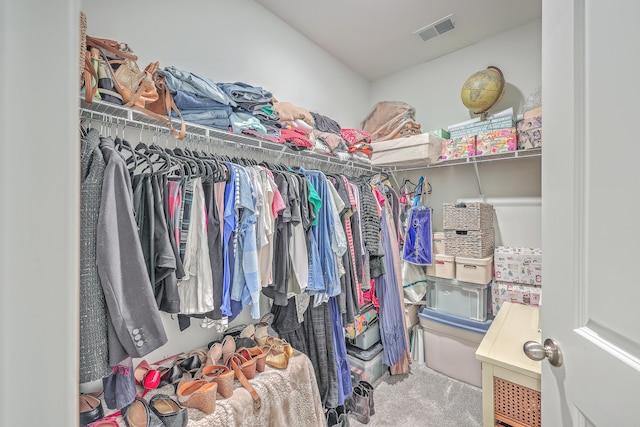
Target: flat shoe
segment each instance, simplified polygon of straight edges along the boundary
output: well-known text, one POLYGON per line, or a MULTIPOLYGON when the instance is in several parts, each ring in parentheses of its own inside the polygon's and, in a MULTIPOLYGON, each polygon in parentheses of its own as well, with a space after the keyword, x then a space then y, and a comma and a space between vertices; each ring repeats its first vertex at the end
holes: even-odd
POLYGON ((79 395, 79 418, 81 427, 85 427, 89 424, 98 420, 104 417, 104 410, 101 401, 97 398, 91 395, 79 395))
POLYGON ((122 417, 127 427, 164 427, 160 420, 150 409, 146 401, 140 397, 136 396, 133 402, 122 410, 122 417))
POLYGON ((161 394, 157 394, 150 399, 149 406, 154 413, 162 422, 165 427, 186 427, 188 422, 188 414, 186 409, 168 395, 161 394))

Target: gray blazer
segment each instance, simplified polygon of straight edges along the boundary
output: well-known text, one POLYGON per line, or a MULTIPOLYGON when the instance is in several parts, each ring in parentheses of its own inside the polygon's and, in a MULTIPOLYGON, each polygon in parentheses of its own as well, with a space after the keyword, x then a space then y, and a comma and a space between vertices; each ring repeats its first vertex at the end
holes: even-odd
POLYGON ((115 149, 114 142, 109 138, 102 137, 100 146, 106 163, 97 233, 97 259, 98 269, 107 304, 109 321, 109 363, 113 366, 128 357, 140 358, 163 345, 168 341, 157 306, 143 256, 133 210, 133 197, 129 173, 124 160, 115 149))

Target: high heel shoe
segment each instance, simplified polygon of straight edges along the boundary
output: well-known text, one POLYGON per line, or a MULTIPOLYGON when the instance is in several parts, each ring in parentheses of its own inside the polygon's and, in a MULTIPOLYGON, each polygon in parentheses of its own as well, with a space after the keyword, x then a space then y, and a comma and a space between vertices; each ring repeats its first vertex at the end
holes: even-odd
POLYGON ((159 370, 161 374, 159 387, 162 387, 169 384, 174 385, 174 391, 179 380, 183 377, 184 373, 179 365, 173 364, 172 366, 160 368, 159 370))
POLYGON ((206 366, 212 365, 216 365, 218 361, 222 358, 223 354, 223 347, 221 343, 214 343, 209 349, 206 360, 205 365, 206 366))
POLYGON ((236 352, 228 357, 225 361, 225 366, 230 367, 231 361, 239 366, 242 371, 243 375, 248 379, 252 379, 255 377, 256 369, 256 360, 252 359, 251 357, 247 358, 242 353, 236 352))
POLYGON ((217 383, 213 382, 210 383, 202 379, 183 382, 178 388, 177 393, 178 402, 183 406, 198 409, 205 413, 210 414, 214 412, 216 404, 217 383))
POLYGON ((261 398, 257 393, 255 389, 248 380, 243 371, 240 367, 244 358, 240 355, 236 354, 232 354, 227 358, 225 365, 235 373, 235 377, 239 380, 243 387, 249 392, 252 397, 253 401, 253 405, 254 411, 259 410, 261 406, 261 398))
POLYGON ((144 378, 142 384, 144 388, 144 391, 141 397, 143 397, 147 394, 149 390, 154 389, 158 387, 161 381, 161 374, 159 370, 153 369, 149 369, 146 374, 144 378))
POLYGON ((193 374, 199 370, 201 366, 200 358, 198 354, 194 354, 183 359, 178 362, 179 367, 185 372, 189 372, 193 374))
POLYGON ((235 376, 234 371, 223 365, 206 365, 202 371, 202 378, 209 382, 216 382, 218 385, 217 391, 225 398, 232 397, 234 388, 233 383, 235 376))
POLYGON ((223 360, 227 360, 228 357, 234 353, 236 349, 236 345, 234 337, 230 335, 226 335, 228 336, 225 336, 222 342, 222 356, 223 360))
POLYGON ((247 348, 242 348, 238 350, 243 356, 252 358, 252 359, 256 360, 256 372, 263 372, 265 368, 265 363, 267 354, 263 353, 261 349, 257 346, 247 348))
POLYGON ((140 362, 134 370, 133 376, 134 376, 135 383, 138 385, 142 385, 142 383, 146 374, 151 368, 149 364, 146 360, 141 360, 140 362))

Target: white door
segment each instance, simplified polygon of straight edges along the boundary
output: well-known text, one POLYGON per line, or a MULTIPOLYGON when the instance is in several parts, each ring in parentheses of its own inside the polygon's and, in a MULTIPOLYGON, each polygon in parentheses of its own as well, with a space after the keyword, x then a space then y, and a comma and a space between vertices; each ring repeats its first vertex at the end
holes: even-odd
POLYGON ((639 92, 640 86, 640 2, 629 0, 586 1, 544 0, 543 5, 542 76, 543 88, 544 142, 542 172, 544 276, 542 310, 542 337, 556 339, 563 353, 564 364, 555 368, 547 361, 542 362, 542 410, 543 426, 640 426, 640 160, 639 92))

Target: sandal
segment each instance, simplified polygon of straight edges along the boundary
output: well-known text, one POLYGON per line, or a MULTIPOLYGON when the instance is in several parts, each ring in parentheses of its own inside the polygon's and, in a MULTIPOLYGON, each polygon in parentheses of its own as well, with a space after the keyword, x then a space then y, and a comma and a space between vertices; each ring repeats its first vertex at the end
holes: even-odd
POLYGON ((186 381, 179 386, 177 392, 177 397, 178 401, 182 406, 192 408, 198 409, 205 413, 210 414, 214 412, 216 404, 217 383, 214 382, 210 383, 199 378, 198 380, 186 381))
POLYGON ((259 346, 255 346, 248 348, 242 348, 238 350, 243 356, 252 358, 252 359, 256 360, 256 372, 263 372, 265 368, 265 363, 267 355, 261 350, 259 346))
POLYGON ((202 378, 209 382, 216 382, 218 385, 217 391, 225 398, 232 397, 234 388, 233 384, 235 377, 234 371, 223 365, 208 365, 203 368, 202 374, 202 378))
POLYGON ((267 365, 271 366, 278 369, 285 369, 288 367, 289 355, 283 348, 277 345, 266 345, 259 348, 267 355, 265 361, 267 365))
POLYGON ((253 401, 253 405, 254 411, 259 410, 261 406, 261 398, 257 393, 255 389, 248 380, 243 371, 240 367, 244 358, 240 355, 236 354, 232 354, 226 361, 226 364, 228 368, 234 371, 236 377, 240 382, 245 389, 249 392, 252 397, 253 401))

